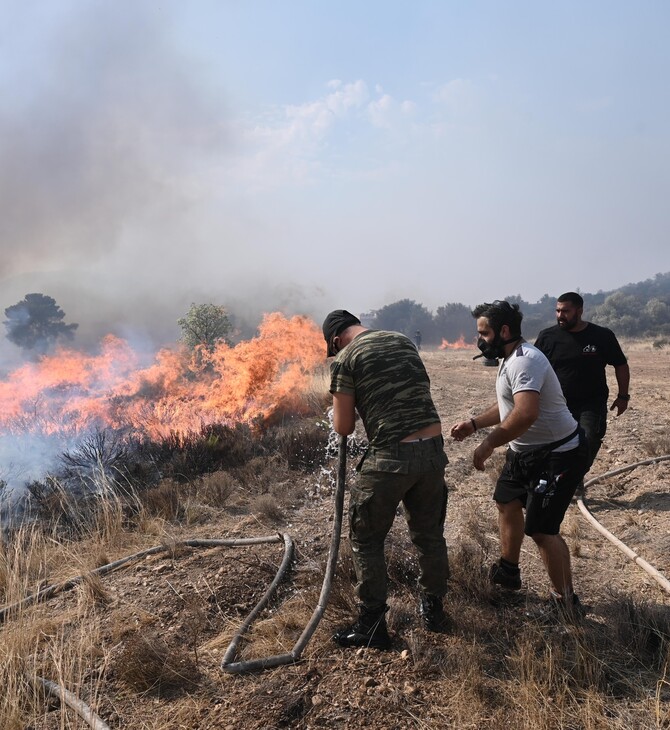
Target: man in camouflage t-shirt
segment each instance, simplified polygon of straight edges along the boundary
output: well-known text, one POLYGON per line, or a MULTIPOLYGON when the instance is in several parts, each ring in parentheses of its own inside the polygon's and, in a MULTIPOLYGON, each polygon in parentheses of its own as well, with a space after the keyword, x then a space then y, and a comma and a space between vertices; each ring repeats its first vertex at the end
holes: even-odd
POLYGON ((359 620, 334 634, 335 641, 343 647, 366 646, 386 649, 390 644, 385 621, 387 593, 387 579, 384 544, 399 505, 403 502, 411 539, 419 554, 421 600, 419 609, 425 628, 443 632, 448 626, 443 604, 449 573, 444 527, 447 499, 444 470, 447 463, 439 418, 430 393, 430 382, 419 353, 410 339, 399 333, 364 328, 356 317, 345 310, 334 310, 324 321, 323 329, 329 356, 335 356, 331 369, 334 426, 337 433, 347 435, 354 431, 356 410, 363 421, 370 446, 358 467, 359 479, 350 489, 350 539, 357 579, 356 592, 359 602, 359 620))

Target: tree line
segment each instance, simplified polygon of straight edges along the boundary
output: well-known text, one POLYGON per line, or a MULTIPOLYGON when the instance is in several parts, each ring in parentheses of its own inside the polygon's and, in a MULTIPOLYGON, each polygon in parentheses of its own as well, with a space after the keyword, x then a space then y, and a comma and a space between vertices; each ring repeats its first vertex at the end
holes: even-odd
MULTIPOLYGON (((607 292, 600 291, 594 294, 579 292, 584 300, 584 318, 613 330, 618 336, 635 337, 652 337, 661 342, 670 337, 670 272, 657 274, 652 278, 607 292)), ((460 303, 448 303, 440 307, 433 313, 422 304, 410 299, 403 299, 361 316, 365 324, 374 328, 399 331, 413 338, 418 330, 424 344, 438 345, 445 339, 451 342, 463 336, 468 342, 474 338, 474 324, 470 307, 460 303)), ((523 331, 525 336, 532 340, 542 329, 556 324, 555 313, 556 297, 564 292, 553 295, 546 294, 535 303, 527 302, 519 294, 503 297, 511 303, 518 303, 524 316, 523 331)))
MULTIPOLYGON (((580 292, 584 300, 585 319, 610 328, 619 336, 634 337, 653 337, 657 343, 667 344, 670 339, 670 272, 656 274, 653 278, 608 292, 600 291, 594 294, 580 292)), ((454 342, 462 336, 468 341, 474 340, 474 324, 470 307, 460 303, 446 303, 433 313, 422 304, 410 299, 403 299, 361 316, 364 324, 375 328, 402 332, 413 338, 420 332, 423 345, 440 345, 443 339, 454 342)), ((36 357, 52 350, 53 346, 73 340, 78 324, 65 324, 65 313, 52 297, 39 293, 30 293, 19 302, 5 309, 6 337, 30 356, 36 357)), ((219 341, 231 342, 233 326, 226 307, 210 303, 200 304, 193 303, 186 314, 178 320, 183 345, 191 349, 201 346, 210 349, 219 341)), ((552 296, 546 294, 536 303, 527 302, 519 295, 508 296, 506 301, 519 304, 524 315, 523 332, 531 340, 542 329, 555 324, 555 302, 559 294, 552 296)))

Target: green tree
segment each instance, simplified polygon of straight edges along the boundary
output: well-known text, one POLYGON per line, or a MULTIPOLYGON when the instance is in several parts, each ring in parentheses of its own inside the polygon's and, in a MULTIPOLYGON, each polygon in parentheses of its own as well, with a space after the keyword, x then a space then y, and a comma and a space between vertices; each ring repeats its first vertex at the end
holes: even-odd
POLYGON ((413 339, 417 330, 421 332, 423 344, 435 342, 435 328, 432 313, 423 305, 408 299, 403 299, 383 307, 375 311, 372 326, 377 329, 387 330, 400 332, 413 339))
POLYGON ((50 350, 58 341, 67 340, 72 340, 78 324, 67 324, 63 322, 65 314, 52 297, 39 293, 30 293, 25 296, 23 300, 3 310, 7 319, 3 322, 6 328, 6 336, 10 341, 26 351, 42 354, 50 350))
POLYGON ((228 336, 232 328, 226 309, 222 306, 216 305, 211 303, 201 304, 192 303, 185 316, 176 321, 182 331, 181 341, 191 350, 198 346, 203 346, 211 352, 218 342, 223 341, 229 343, 228 336))
POLYGON ((475 338, 476 324, 471 313, 471 309, 465 305, 458 303, 448 303, 436 309, 435 319, 436 331, 439 336, 449 341, 457 341, 462 335, 466 341, 471 341, 475 338))
POLYGON ((647 317, 648 317, 650 329, 666 326, 670 321, 670 306, 665 302, 658 298, 651 298, 646 304, 644 310, 647 317))
POLYGON ((634 336, 639 334, 646 329, 646 322, 641 321, 641 317, 644 313, 643 307, 639 301, 634 295, 626 294, 622 290, 618 290, 606 297, 605 301, 594 309, 593 316, 593 322, 612 329, 617 335, 634 336))

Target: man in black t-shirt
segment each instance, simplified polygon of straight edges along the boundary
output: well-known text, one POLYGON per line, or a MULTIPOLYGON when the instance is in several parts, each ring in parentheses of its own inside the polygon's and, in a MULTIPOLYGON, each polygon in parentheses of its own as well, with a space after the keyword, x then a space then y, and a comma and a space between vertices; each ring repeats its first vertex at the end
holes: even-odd
POLYGON ((589 469, 600 448, 606 429, 608 390, 606 375, 606 365, 613 365, 618 387, 618 393, 610 408, 620 415, 628 408, 630 371, 626 358, 613 332, 606 328, 582 320, 583 298, 575 292, 567 292, 558 298, 556 307, 557 325, 540 332, 535 343, 550 361, 557 375, 570 411, 586 432, 590 452, 589 469))

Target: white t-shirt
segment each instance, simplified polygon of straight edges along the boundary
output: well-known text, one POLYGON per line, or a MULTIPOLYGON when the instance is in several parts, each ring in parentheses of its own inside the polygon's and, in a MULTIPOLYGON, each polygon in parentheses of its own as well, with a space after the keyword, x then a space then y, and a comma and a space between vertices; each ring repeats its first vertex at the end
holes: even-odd
MULTIPOLYGON (((539 413, 538 418, 525 433, 510 442, 509 446, 515 451, 524 451, 565 438, 577 428, 577 424, 567 407, 558 378, 545 355, 533 345, 523 341, 499 366, 496 384, 496 391, 501 423, 514 408, 514 394, 524 391, 534 391, 540 393, 539 413)), ((578 447, 578 435, 574 438, 554 450, 565 451, 578 447)))

